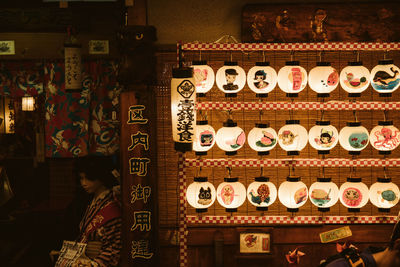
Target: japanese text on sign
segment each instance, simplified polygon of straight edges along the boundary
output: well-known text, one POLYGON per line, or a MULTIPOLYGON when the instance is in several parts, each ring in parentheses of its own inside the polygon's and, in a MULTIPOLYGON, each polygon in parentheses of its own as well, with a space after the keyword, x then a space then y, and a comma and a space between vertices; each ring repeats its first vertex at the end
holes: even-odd
POLYGON ((147 124, 148 120, 148 119, 143 118, 143 112, 145 108, 145 106, 141 105, 136 105, 134 106, 130 106, 129 109, 129 118, 127 124, 147 124))
POLYGON ((131 231, 135 231, 134 230, 139 227, 139 230, 142 231, 150 231, 151 229, 151 212, 149 211, 141 211, 137 212, 134 212, 134 223, 131 228, 131 231))

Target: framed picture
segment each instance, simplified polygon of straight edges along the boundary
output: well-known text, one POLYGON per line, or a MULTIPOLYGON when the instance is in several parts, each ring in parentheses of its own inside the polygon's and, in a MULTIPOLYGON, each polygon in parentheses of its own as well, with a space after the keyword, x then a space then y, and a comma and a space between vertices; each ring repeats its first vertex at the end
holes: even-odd
POLYGON ((109 54, 109 41, 107 40, 90 40, 89 43, 89 54, 109 54))
POLYGON ((0 55, 15 55, 15 45, 14 41, 0 41, 0 55))
POLYGON ((271 232, 267 230, 245 230, 244 232, 240 231, 239 234, 239 241, 240 253, 256 253, 263 254, 261 253, 270 254, 271 252, 271 232))

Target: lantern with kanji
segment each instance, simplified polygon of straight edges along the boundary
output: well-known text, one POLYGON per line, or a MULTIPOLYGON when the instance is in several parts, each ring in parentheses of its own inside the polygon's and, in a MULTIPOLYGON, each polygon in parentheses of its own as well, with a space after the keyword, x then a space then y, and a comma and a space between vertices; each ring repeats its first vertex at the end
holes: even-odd
POLYGON ((4 97, 0 97, 0 134, 14 134, 15 132, 15 120, 16 116, 15 105, 14 99, 6 96, 2 96, 4 97))
POLYGON ((274 203, 277 197, 277 190, 275 185, 271 182, 270 182, 268 177, 256 177, 254 182, 249 185, 247 189, 247 198, 250 203, 255 206, 257 210, 261 210, 264 211, 268 210, 268 206, 274 203))
POLYGON ((361 96, 361 93, 367 89, 370 83, 370 73, 368 69, 362 65, 362 62, 358 61, 354 62, 348 62, 348 66, 344 67, 340 74, 340 84, 343 89, 348 92, 350 97, 357 97, 361 96))
POLYGON ((381 60, 371 71, 370 78, 370 82, 372 86, 376 91, 380 93, 381 96, 390 96, 392 92, 398 89, 400 85, 400 70, 397 66, 393 64, 393 60, 381 60))
POLYGON ((391 181, 391 178, 378 178, 376 183, 372 184, 369 190, 369 198, 371 202, 374 206, 378 207, 379 211, 384 212, 389 212, 391 208, 395 206, 399 202, 399 198, 400 194, 399 188, 396 184, 391 181))
POLYGON ((317 206, 319 211, 324 212, 329 211, 331 207, 337 203, 339 196, 339 189, 337 185, 331 181, 331 178, 327 178, 317 178, 317 182, 312 184, 309 189, 309 197, 313 205, 317 206))
POLYGON ((184 152, 187 151, 191 151, 194 138, 194 126, 196 119, 196 112, 195 107, 196 97, 194 81, 192 68, 174 68, 172 72, 171 89, 171 105, 172 127, 172 133, 175 144, 175 150, 184 152))
POLYGON ((206 212, 208 207, 210 207, 215 202, 216 196, 216 191, 214 185, 207 181, 207 177, 195 177, 194 182, 189 185, 187 189, 186 196, 189 205, 195 208, 197 212, 206 212))
POLYGON ((299 176, 289 176, 286 181, 285 181, 279 186, 278 193, 278 197, 280 202, 286 207, 289 212, 297 212, 299 207, 303 206, 306 202, 308 197, 308 191, 307 187, 301 180, 299 176))
POLYGON ((196 125, 194 133, 193 150, 195 151, 196 155, 206 155, 208 150, 209 150, 214 146, 215 142, 215 136, 216 136, 214 128, 210 125, 209 125, 207 120, 203 120, 199 121, 196 121, 196 125))
POLYGON ((344 206, 348 208, 349 212, 359 212, 360 209, 368 203, 369 195, 369 190, 367 186, 361 180, 361 178, 353 178, 349 177, 345 183, 341 185, 339 192, 339 200, 344 206))
POLYGON ((377 126, 372 129, 369 136, 371 145, 378 150, 380 154, 390 154, 392 150, 398 147, 400 143, 400 131, 394 126, 392 121, 379 121, 377 126))
POLYGON ((357 155, 361 153, 361 150, 365 149, 369 142, 369 132, 365 127, 361 126, 361 122, 347 122, 347 126, 341 129, 339 136, 339 141, 340 145, 352 155, 357 155))
POLYGON ((281 90, 287 93, 287 96, 291 97, 295 97, 306 87, 307 83, 307 73, 305 69, 299 65, 299 61, 287 61, 285 66, 280 69, 278 73, 278 84, 281 90))
POLYGON ((277 143, 277 135, 276 131, 272 128, 270 127, 268 123, 256 123, 254 128, 249 132, 247 140, 249 145, 253 150, 257 151, 259 155, 267 155, 269 154, 269 150, 273 149, 276 145, 277 143))
POLYGON ((246 81, 246 75, 244 70, 235 62, 230 61, 226 61, 222 67, 217 71, 216 76, 216 82, 217 86, 221 91, 225 93, 225 96, 230 97, 235 97, 239 91, 241 91, 245 85, 246 81))
POLYGON ((311 128, 308 134, 309 140, 310 145, 317 150, 318 150, 318 154, 328 154, 331 149, 335 147, 339 139, 339 135, 336 128, 330 124, 330 121, 316 121, 316 125, 311 128))
POLYGON ((193 61, 192 64, 194 80, 195 80, 196 92, 199 96, 205 96, 206 93, 213 87, 215 79, 215 75, 213 69, 209 66, 207 65, 207 61, 193 61))
POLYGON ((317 62, 317 66, 315 68, 311 69, 308 75, 308 82, 311 89, 316 92, 318 97, 328 97, 330 92, 332 92, 338 86, 339 80, 339 75, 335 68, 332 67, 330 62, 317 62))
POLYGON ((242 205, 246 199, 246 189, 244 185, 238 181, 238 178, 224 178, 224 182, 220 184, 217 188, 217 200, 221 206, 225 207, 227 212, 236 212, 238 207, 242 205))
POLYGON ((226 155, 233 155, 237 154, 237 150, 239 150, 244 144, 246 140, 246 136, 244 131, 239 127, 238 128, 237 123, 230 119, 223 123, 223 127, 218 130, 216 134, 216 143, 219 148, 225 151, 226 155))
POLYGON ((299 124, 299 120, 287 120, 285 125, 279 130, 278 135, 278 142, 281 148, 286 151, 288 155, 298 155, 301 150, 307 145, 308 139, 308 132, 303 126, 299 124))
POLYGON ((269 62, 256 62, 255 66, 250 69, 247 74, 247 83, 250 89, 258 95, 266 95, 274 89, 277 83, 277 74, 275 70, 270 66, 269 62))

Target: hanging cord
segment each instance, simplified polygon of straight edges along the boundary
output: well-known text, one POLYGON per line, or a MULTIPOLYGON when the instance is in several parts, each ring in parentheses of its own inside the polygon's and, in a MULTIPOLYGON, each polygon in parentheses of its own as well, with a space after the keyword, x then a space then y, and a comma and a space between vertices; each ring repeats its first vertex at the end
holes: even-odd
POLYGON ((199 50, 199 61, 203 60, 202 59, 202 50, 199 50))
POLYGON ((387 120, 388 114, 387 116, 388 110, 385 109, 383 112, 384 114, 384 121, 388 121, 387 120))
POLYGON ((319 59, 318 58, 319 62, 322 62, 323 56, 324 51, 319 51, 318 55, 319 59))
POLYGON ((232 169, 233 168, 229 166, 227 167, 226 168, 228 172, 228 178, 231 178, 232 169))
POLYGON ((291 50, 290 53, 290 60, 293 61, 294 61, 294 55, 295 51, 293 50, 291 50))
POLYGON ((232 120, 232 117, 233 111, 234 110, 230 109, 226 111, 228 116, 228 120, 232 120))
POLYGON ((355 122, 358 122, 356 111, 357 110, 353 110, 353 115, 355 122))
POLYGON ((384 178, 387 179, 387 169, 386 165, 383 169, 384 174, 384 178))

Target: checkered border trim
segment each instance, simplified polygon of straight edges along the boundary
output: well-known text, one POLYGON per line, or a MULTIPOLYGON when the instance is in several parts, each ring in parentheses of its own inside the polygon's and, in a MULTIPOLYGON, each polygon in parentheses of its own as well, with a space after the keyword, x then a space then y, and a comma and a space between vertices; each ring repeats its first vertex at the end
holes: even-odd
POLYGON ((179 251, 180 267, 187 267, 187 235, 188 235, 186 219, 187 213, 186 190, 186 177, 185 166, 184 161, 185 163, 185 158, 184 153, 178 152, 178 167, 179 189, 179 251))
POLYGON ((361 43, 353 42, 327 42, 323 43, 183 43, 181 48, 184 50, 219 50, 226 51, 224 50, 235 51, 251 51, 262 50, 266 51, 270 50, 279 51, 290 51, 295 50, 299 51, 316 50, 400 50, 400 43, 396 42, 387 43, 365 42, 361 43))
POLYGON ((400 102, 352 102, 334 101, 330 101, 325 103, 315 102, 197 102, 197 110, 261 110, 259 109, 268 110, 289 110, 287 109, 296 110, 400 110, 400 102))
POLYGON ((324 159, 310 158, 298 158, 294 159, 290 158, 274 159, 229 159, 221 158, 219 159, 186 159, 184 163, 185 167, 257 167, 286 167, 290 166, 307 167, 379 167, 396 167, 400 166, 400 158, 380 159, 371 158, 361 159, 331 158, 324 159))
POLYGON ((375 216, 359 216, 355 217, 349 216, 350 217, 344 216, 296 216, 293 217, 285 216, 215 216, 187 216, 187 223, 190 224, 260 224, 264 225, 267 224, 339 224, 395 224, 397 216, 385 216, 381 217, 375 216))

